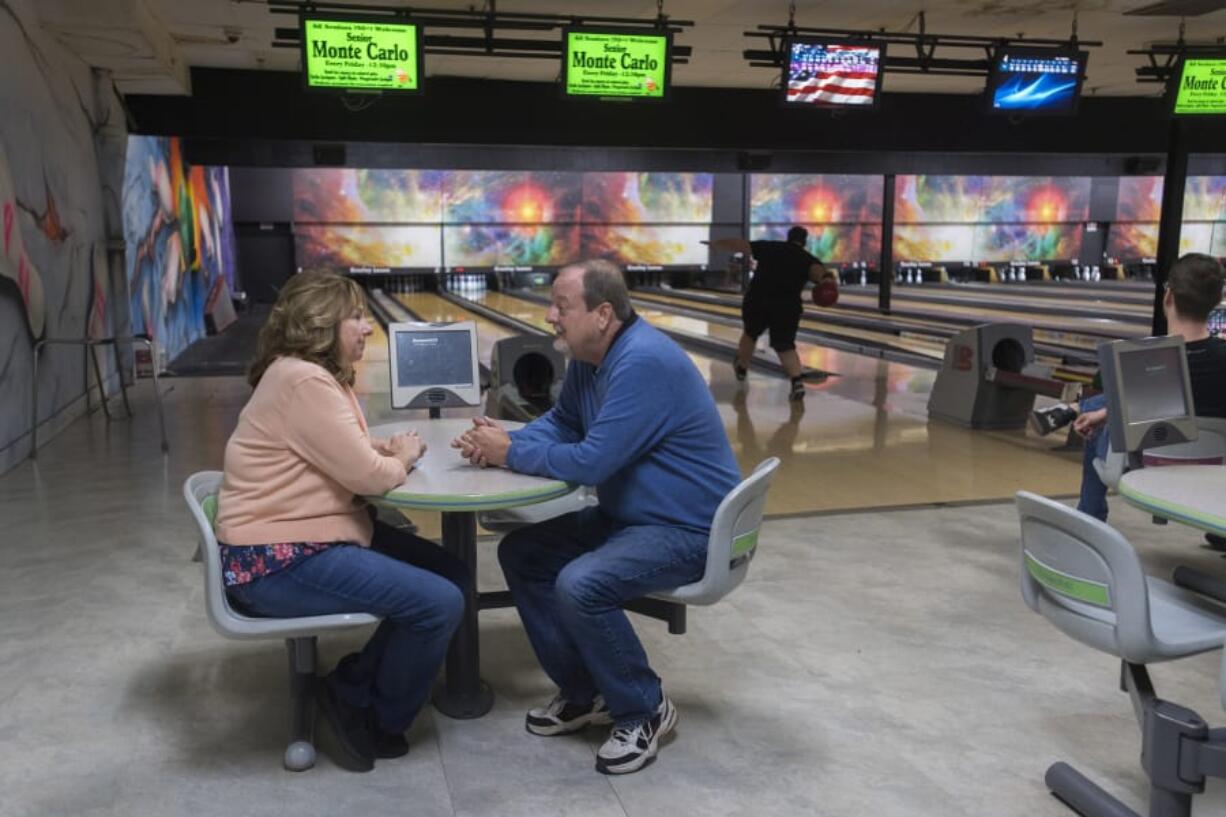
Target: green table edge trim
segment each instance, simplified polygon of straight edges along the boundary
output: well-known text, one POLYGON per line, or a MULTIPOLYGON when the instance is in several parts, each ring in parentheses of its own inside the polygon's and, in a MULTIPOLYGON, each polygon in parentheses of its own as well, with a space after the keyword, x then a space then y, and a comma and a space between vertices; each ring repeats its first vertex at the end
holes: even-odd
POLYGON ((1058 570, 1047 565, 1035 557, 1027 550, 1024 555, 1027 571, 1036 581, 1053 591, 1073 599, 1107 609, 1111 609, 1110 592, 1107 584, 1079 578, 1058 570))
POLYGON ((1125 499, 1135 506, 1160 516, 1189 525, 1196 528, 1226 536, 1226 518, 1198 512, 1194 510, 1157 499, 1147 494, 1142 493, 1122 480, 1117 490, 1125 499))
POLYGON ((557 483, 546 488, 536 488, 498 494, 482 498, 467 497, 462 495, 440 495, 393 491, 370 499, 399 507, 423 510, 435 510, 449 512, 479 511, 531 505, 568 495, 579 487, 563 483, 557 483))

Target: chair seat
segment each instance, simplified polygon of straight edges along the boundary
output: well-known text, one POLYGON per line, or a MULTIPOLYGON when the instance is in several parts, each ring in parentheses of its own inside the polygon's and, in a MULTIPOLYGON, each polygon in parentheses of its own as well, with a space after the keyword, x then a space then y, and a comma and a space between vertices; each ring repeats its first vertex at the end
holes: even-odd
POLYGON ((233 611, 228 605, 225 612, 210 616, 210 621, 218 633, 228 638, 241 640, 248 639, 286 638, 311 637, 328 630, 377 624, 380 619, 365 613, 350 613, 290 618, 267 618, 246 616, 233 611))
POLYGON ((1182 657, 1220 648, 1226 643, 1226 607, 1215 604, 1204 597, 1151 575, 1147 580, 1153 634, 1158 658, 1167 659, 1182 657))

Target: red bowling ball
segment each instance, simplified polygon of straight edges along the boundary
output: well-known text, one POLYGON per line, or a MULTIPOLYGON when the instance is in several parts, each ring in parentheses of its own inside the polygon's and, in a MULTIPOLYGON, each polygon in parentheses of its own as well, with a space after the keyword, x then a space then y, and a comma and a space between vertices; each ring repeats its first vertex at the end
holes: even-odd
POLYGON ((814 286, 811 291, 811 299, 817 305, 823 307, 830 307, 837 303, 839 292, 838 283, 831 279, 827 279, 822 281, 814 286))

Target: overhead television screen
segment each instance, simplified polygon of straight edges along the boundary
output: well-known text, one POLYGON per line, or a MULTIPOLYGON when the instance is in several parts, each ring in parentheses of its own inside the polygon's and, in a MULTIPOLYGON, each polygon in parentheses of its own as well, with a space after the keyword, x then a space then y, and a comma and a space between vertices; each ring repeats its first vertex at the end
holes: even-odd
POLYGON ((825 41, 809 39, 790 39, 785 44, 785 76, 783 101, 788 106, 858 109, 872 109, 877 105, 880 94, 885 54, 885 44, 825 41))
POLYGON ((1226 57, 1208 58, 1187 58, 1182 60, 1176 73, 1177 81, 1173 89, 1173 113, 1177 115, 1217 115, 1226 114, 1226 57))
POLYGON ((303 15, 301 19, 302 69, 305 86, 309 89, 361 92, 419 93, 422 89, 423 64, 420 28, 414 24, 394 21, 390 18, 370 18, 303 15))
POLYGON ((671 78, 670 58, 671 34, 666 31, 579 28, 566 28, 563 33, 563 90, 567 97, 626 100, 662 100, 667 97, 671 78))
POLYGON ((1062 50, 1005 47, 999 50, 993 60, 987 86, 987 95, 990 110, 997 113, 1034 115, 1072 115, 1076 113, 1087 53, 1062 50))

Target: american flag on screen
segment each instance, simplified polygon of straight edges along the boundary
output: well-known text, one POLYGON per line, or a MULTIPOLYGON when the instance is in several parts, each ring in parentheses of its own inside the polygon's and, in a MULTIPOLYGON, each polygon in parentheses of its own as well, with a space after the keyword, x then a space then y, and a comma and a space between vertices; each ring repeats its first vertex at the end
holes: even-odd
POLYGON ((880 68, 881 48, 876 46, 792 42, 790 50, 786 98, 788 103, 806 103, 822 105, 870 105, 874 103, 880 68))

